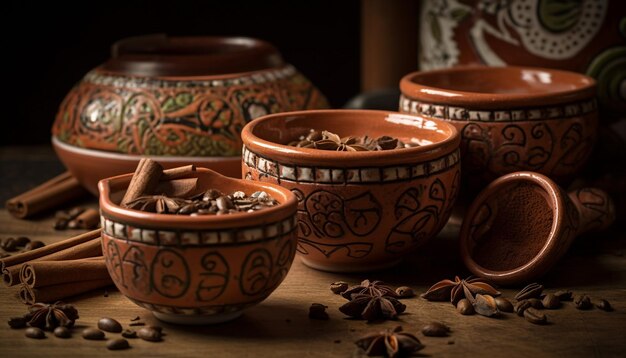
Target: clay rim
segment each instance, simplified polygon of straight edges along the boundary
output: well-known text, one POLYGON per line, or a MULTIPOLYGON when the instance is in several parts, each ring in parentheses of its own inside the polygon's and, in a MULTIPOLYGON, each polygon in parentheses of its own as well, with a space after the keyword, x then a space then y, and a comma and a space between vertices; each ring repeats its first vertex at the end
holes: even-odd
POLYGON ((111 51, 111 58, 101 66, 98 70, 108 73, 136 76, 161 77, 211 76, 229 74, 237 74, 277 68, 284 66, 285 64, 278 50, 269 43, 258 39, 243 37, 204 36, 198 37, 170 37, 162 34, 125 38, 113 44, 111 51))
MULTIPOLYGON (((334 167, 384 166, 423 162, 440 157, 453 152, 459 147, 461 138, 457 129, 452 125, 440 120, 390 111, 368 110, 334 110, 315 110, 284 112, 260 117, 249 123, 242 130, 241 137, 245 146, 253 152, 286 164, 297 164, 322 165, 334 167), (261 138, 254 133, 258 125, 264 122, 277 120, 296 121, 300 118, 321 117, 331 117, 334 121, 340 121, 344 118, 360 117, 366 127, 368 121, 383 121, 391 116, 396 116, 400 119, 412 119, 432 122, 447 136, 443 140, 430 144, 409 148, 380 151, 342 152, 302 148, 276 143, 261 138)), ((416 133, 411 135, 419 138, 419 131, 428 131, 420 128, 415 128, 416 133)), ((398 124, 386 122, 389 126, 398 124)), ((333 127, 325 129, 333 132, 333 127)))
MULTIPOLYGON (((143 228, 190 230, 243 228, 273 223, 296 215, 297 200, 294 194, 289 190, 273 184, 226 177, 214 171, 204 168, 196 168, 198 178, 202 175, 215 176, 220 180, 220 184, 230 184, 238 185, 244 190, 248 187, 266 191, 279 201, 279 205, 250 213, 245 212, 225 215, 197 216, 166 214, 159 214, 124 208, 112 202, 110 196, 113 190, 127 187, 132 177, 132 173, 117 176, 100 180, 98 184, 100 195, 99 199, 101 216, 111 217, 125 223, 134 225, 143 228)), ((223 190, 217 186, 217 190, 223 190)), ((214 244, 218 246, 222 244, 214 244)))
POLYGON ((415 72, 405 75, 400 82, 400 88, 403 95, 411 99, 436 104, 445 104, 470 109, 498 109, 521 108, 560 104, 594 98, 596 94, 596 81, 592 78, 585 75, 567 71, 535 67, 527 67, 509 66, 501 67, 471 66, 463 67, 452 68, 429 71, 415 72), (577 86, 576 88, 567 90, 557 89, 551 92, 503 93, 474 92, 431 86, 428 79, 436 76, 467 75, 479 76, 480 73, 489 72, 501 73, 501 76, 510 78, 509 84, 522 80, 520 74, 525 71, 548 73, 560 83, 577 86))
POLYGON ((561 234, 562 227, 561 223, 564 219, 565 204, 563 194, 557 185, 550 179, 542 174, 526 171, 509 173, 495 180, 482 190, 466 212, 459 235, 460 253, 465 265, 472 273, 495 282, 507 284, 517 283, 543 274, 554 264, 556 259, 553 255, 557 247, 561 234), (470 251, 470 226, 478 210, 486 200, 500 192, 503 187, 519 181, 525 181, 540 186, 548 195, 550 200, 554 206, 553 213, 554 213, 552 226, 549 235, 540 251, 527 263, 514 269, 503 271, 495 271, 481 266, 474 260, 470 251))

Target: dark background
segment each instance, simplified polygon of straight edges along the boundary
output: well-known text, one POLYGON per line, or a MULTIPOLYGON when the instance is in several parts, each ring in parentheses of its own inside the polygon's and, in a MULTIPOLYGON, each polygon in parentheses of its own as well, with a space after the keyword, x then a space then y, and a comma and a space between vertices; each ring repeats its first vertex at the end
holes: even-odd
POLYGON ((108 59, 111 44, 124 37, 154 33, 165 33, 169 35, 223 35, 256 37, 273 43, 281 52, 286 61, 292 64, 306 76, 327 96, 333 107, 339 107, 359 92, 360 18, 360 4, 359 0, 323 1, 243 1, 239 0, 217 1, 129 1, 123 2, 106 2, 80 1, 73 4, 61 4, 54 1, 37 3, 28 1, 12 2, 2 10, 3 55, 5 66, 3 82, 4 94, 3 128, 0 132, 0 145, 43 144, 50 142, 50 130, 58 107, 68 90, 91 69, 108 59))

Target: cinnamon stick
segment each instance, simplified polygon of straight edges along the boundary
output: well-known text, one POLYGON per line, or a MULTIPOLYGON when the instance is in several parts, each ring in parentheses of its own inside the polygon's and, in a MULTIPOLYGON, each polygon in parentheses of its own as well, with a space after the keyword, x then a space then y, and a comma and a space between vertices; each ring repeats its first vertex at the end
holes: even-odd
POLYGON ((35 261, 23 264, 19 275, 20 283, 31 288, 37 288, 74 282, 79 283, 85 281, 101 280, 110 278, 103 256, 93 258, 62 261, 35 261))
POLYGON ((59 206, 86 195, 88 193, 80 184, 77 179, 68 172, 63 173, 28 191, 8 200, 5 205, 7 209, 14 217, 22 219, 29 217, 33 215, 59 206))
POLYGON ((155 190, 155 194, 159 194, 164 195, 170 197, 186 197, 193 193, 197 188, 197 184, 198 178, 187 178, 183 179, 177 179, 165 181, 160 182, 155 190))
POLYGON ((129 186, 121 202, 121 207, 141 196, 151 194, 158 184, 163 170, 162 166, 156 162, 148 158, 142 158, 139 163, 129 184, 129 186))
POLYGON ((183 178, 187 178, 197 171, 195 165, 188 165, 164 170, 160 179, 161 181, 165 181, 183 178))
POLYGON ((90 229, 96 228, 100 220, 100 215, 98 210, 92 209, 91 208, 85 210, 79 215, 75 219, 79 228, 90 229))
POLYGON ((18 296, 23 303, 31 305, 37 302, 49 303, 87 292, 92 290, 109 286, 113 284, 112 280, 109 277, 108 279, 94 280, 78 282, 73 282, 36 288, 32 288, 27 285, 20 285, 18 296))

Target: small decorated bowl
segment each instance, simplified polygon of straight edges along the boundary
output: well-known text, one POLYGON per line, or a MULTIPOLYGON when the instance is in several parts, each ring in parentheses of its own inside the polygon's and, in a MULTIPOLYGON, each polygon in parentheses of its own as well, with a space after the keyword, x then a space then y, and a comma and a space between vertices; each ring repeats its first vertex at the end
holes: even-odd
POLYGON ((167 322, 185 324, 206 324, 227 321, 238 317, 246 309, 262 301, 272 293, 287 275, 295 255, 296 243, 295 215, 297 202, 295 196, 288 190, 275 185, 229 178, 207 169, 198 168, 196 174, 199 188, 214 188, 226 193, 242 191, 249 195, 257 191, 265 191, 278 201, 278 205, 257 211, 224 215, 196 216, 158 214, 123 208, 118 205, 131 179, 132 173, 99 181, 103 252, 109 273, 121 293, 137 304, 152 311, 157 318, 167 322))
POLYGON ((561 183, 571 180, 584 166, 596 139, 598 120, 598 113, 595 95, 595 81, 587 76, 571 72, 547 69, 520 67, 462 67, 448 69, 413 73, 406 75, 399 84, 402 92, 399 111, 443 120, 455 126, 462 135, 461 147, 463 162, 463 171, 471 186, 479 187, 504 174, 524 170, 539 172, 561 183))
POLYGON ((459 189, 460 175, 459 133, 453 126, 445 122, 392 112, 359 110, 318 110, 294 112, 265 116, 250 123, 242 130, 243 148, 243 176, 249 180, 279 184, 293 192, 298 200, 298 250, 305 264, 316 269, 344 272, 382 269, 398 263, 401 258, 436 235, 447 221, 459 189), (395 137, 406 143, 420 143, 416 147, 389 150, 348 152, 295 147, 288 144, 311 129, 330 131, 340 136, 395 137))

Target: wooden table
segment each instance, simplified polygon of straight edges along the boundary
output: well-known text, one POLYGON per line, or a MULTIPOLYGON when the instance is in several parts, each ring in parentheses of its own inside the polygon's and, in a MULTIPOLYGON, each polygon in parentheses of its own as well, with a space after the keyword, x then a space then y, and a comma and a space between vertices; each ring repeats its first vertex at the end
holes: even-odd
MULTIPOLYGON (((0 323, 0 357, 29 356, 110 356, 114 354, 133 356, 276 357, 331 357, 362 356, 353 343, 362 334, 401 325, 407 331, 415 333, 426 346, 423 355, 458 357, 472 356, 493 357, 559 356, 564 357, 617 357, 626 355, 626 236, 622 229, 580 238, 554 270, 541 281, 550 291, 563 288, 609 300, 616 310, 610 313, 599 310, 579 311, 568 301, 562 309, 546 311, 550 324, 543 326, 534 325, 513 314, 506 314, 498 319, 477 316, 462 316, 448 303, 434 303, 415 298, 404 300, 407 310, 397 321, 369 324, 363 321, 347 319, 337 309, 345 300, 329 291, 329 283, 342 280, 355 284, 366 278, 383 280, 394 285, 411 285, 419 294, 437 280, 467 274, 459 260, 457 247, 458 221, 452 221, 438 237, 398 267, 384 272, 354 275, 335 274, 316 271, 305 267, 297 257, 285 281, 267 300, 252 308, 236 321, 214 326, 194 327, 177 326, 159 322, 147 311, 133 304, 112 287, 107 296, 100 290, 70 299, 80 312, 77 328, 94 326, 99 318, 107 316, 117 319, 126 326, 138 315, 144 323, 163 326, 166 334, 163 342, 152 343, 136 339, 130 340, 132 349, 122 352, 108 352, 103 341, 86 341, 77 333, 67 341, 50 335, 42 341, 25 338, 23 330, 11 330, 6 323, 0 323), (425 337, 417 331, 429 321, 442 321, 452 328, 451 336, 444 338, 425 337), (330 321, 309 320, 308 309, 312 302, 328 305, 330 321)), ((52 218, 48 216, 29 221, 12 219, 5 210, 0 210, 0 238, 23 235, 49 243, 79 233, 74 231, 55 232, 52 228, 52 218)), ((0 173, 19 172, 20 164, 32 171, 25 183, 51 176, 59 167, 49 150, 41 148, 34 158, 48 164, 33 168, 32 162, 15 160, 16 149, 0 149, 0 173)), ((27 309, 14 297, 15 289, 0 288, 0 319, 5 322, 10 317, 22 315, 27 309)), ((9 192, 5 190, 4 198, 22 189, 19 183, 9 192)), ((506 297, 513 297, 515 289, 500 289, 506 297)), ((108 332, 107 337, 119 337, 108 332)))

